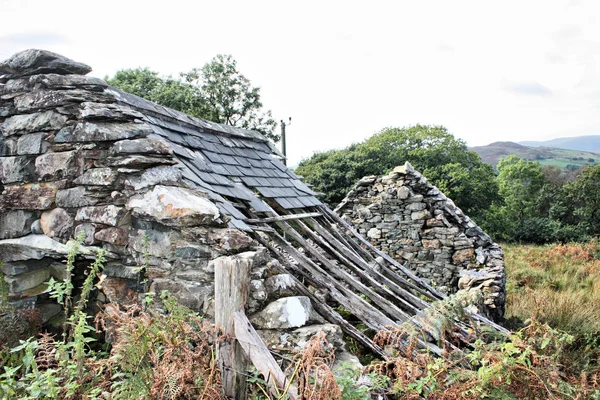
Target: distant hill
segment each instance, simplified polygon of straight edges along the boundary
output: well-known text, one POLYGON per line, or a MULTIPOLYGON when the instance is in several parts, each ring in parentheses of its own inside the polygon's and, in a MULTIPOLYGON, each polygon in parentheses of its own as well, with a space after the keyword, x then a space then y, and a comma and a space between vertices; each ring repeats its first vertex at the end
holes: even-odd
POLYGON ((546 147, 530 147, 520 144, 512 142, 496 142, 485 146, 472 147, 469 149, 478 153, 481 157, 483 161, 496 165, 500 159, 509 155, 513 154, 525 160, 538 162, 542 165, 555 165, 562 168, 567 168, 574 169, 586 165, 596 164, 600 163, 600 154, 587 151, 572 150, 546 147))
POLYGON ((527 141, 519 142, 521 145, 533 147, 546 147, 564 149, 584 151, 598 153, 600 153, 600 135, 591 135, 587 136, 558 138, 546 141, 527 141))

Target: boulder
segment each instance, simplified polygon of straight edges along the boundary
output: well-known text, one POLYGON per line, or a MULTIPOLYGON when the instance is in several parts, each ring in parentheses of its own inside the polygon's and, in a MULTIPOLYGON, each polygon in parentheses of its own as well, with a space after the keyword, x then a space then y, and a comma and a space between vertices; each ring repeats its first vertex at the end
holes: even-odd
POLYGON ((108 228, 99 230, 94 236, 96 240, 111 243, 117 245, 123 245, 127 244, 128 233, 125 229, 114 227, 110 227, 108 228))
POLYGON ((48 153, 38 156, 35 161, 35 169, 39 180, 58 180, 75 176, 78 171, 76 160, 77 155, 77 151, 68 151, 64 152, 48 153))
POLYGON ((180 280, 181 279, 154 279, 150 287, 150 291, 156 293, 160 293, 164 290, 166 290, 177 299, 179 303, 197 312, 202 312, 205 304, 214 296, 214 286, 212 283, 206 284, 180 280))
POLYGON ((77 186, 77 187, 61 190, 56 193, 56 205, 65 208, 69 208, 91 206, 98 204, 104 196, 101 192, 93 192, 82 186, 77 186))
POLYGON ((252 238, 240 230, 227 228, 228 229, 213 229, 209 231, 209 238, 215 242, 215 247, 219 252, 228 254, 233 253, 237 253, 248 250, 253 246, 254 242, 252 238))
POLYGON ((56 208, 51 210, 43 212, 40 218, 41 227, 44 234, 52 238, 68 239, 72 236, 74 220, 72 216, 62 208, 56 208))
POLYGON ((269 304, 260 312, 250 317, 251 323, 259 329, 284 329, 297 328, 306 325, 313 317, 314 312, 309 298, 304 296, 296 296, 294 297, 287 297, 279 299, 269 304))
POLYGON ((55 138, 56 143, 88 142, 109 141, 114 141, 126 139, 130 139, 147 136, 153 132, 152 128, 147 124, 130 122, 124 123, 96 122, 82 122, 74 126, 65 127, 58 132, 55 138))
POLYGON ((35 288, 50 278, 50 274, 48 268, 43 268, 23 273, 19 275, 5 277, 5 280, 8 285, 9 292, 12 294, 16 294, 31 289, 35 288))
POLYGON ((11 210, 0 213, 0 239, 15 238, 27 235, 31 232, 31 225, 37 218, 37 213, 31 211, 21 210, 11 210))
POLYGON ((26 134, 19 137, 17 143, 17 154, 22 155, 35 155, 40 154, 45 151, 46 146, 44 141, 45 133, 41 132, 37 133, 26 134))
POLYGON ((9 185, 4 187, 4 190, 0 196, 0 204, 2 209, 14 209, 43 210, 52 208, 54 203, 57 190, 64 185, 58 182, 51 182, 47 183, 32 183, 20 185, 9 185))
POLYGON ((4 157, 0 158, 0 182, 4 183, 27 182, 35 181, 35 169, 34 160, 32 157, 22 156, 17 156, 13 157, 4 157))
POLYGON ((123 140, 116 142, 110 150, 112 155, 131 154, 160 154, 169 155, 174 153, 170 146, 161 139, 154 137, 128 140, 123 140))
POLYGON ((104 186, 108 186, 112 185, 118 176, 117 172, 109 168, 91 168, 84 172, 84 174, 75 179, 74 183, 78 185, 104 186))
POLYGON ((144 170, 141 174, 129 176, 125 179, 125 186, 137 191, 144 188, 157 185, 159 184, 164 185, 170 184, 175 185, 181 181, 182 173, 179 168, 172 166, 159 166, 144 170))
POLYGON ((76 226, 74 232, 74 237, 78 237, 83 234, 83 243, 88 245, 92 245, 98 243, 95 237, 95 233, 100 229, 96 224, 88 223, 83 223, 76 226))
POLYGON ((123 207, 119 207, 112 205, 105 206, 95 206, 83 207, 78 210, 76 215, 75 220, 79 222, 89 222, 113 226, 117 226, 118 222, 126 215, 126 211, 123 207))
POLYGON ((152 190, 142 195, 132 197, 127 204, 127 209, 131 210, 134 216, 143 219, 148 219, 157 221, 169 226, 179 227, 184 226, 193 226, 213 224, 218 220, 220 216, 218 208, 203 194, 185 188, 177 187, 169 187, 157 185, 152 190))
POLYGON ((313 336, 321 332, 325 333, 327 341, 332 348, 343 350, 344 346, 343 335, 341 329, 338 325, 330 324, 317 324, 303 327, 285 332, 270 330, 259 330, 258 332, 267 347, 272 350, 289 352, 293 354, 303 351, 304 347, 313 336))
POLYGON ((290 296, 294 294, 295 281, 292 275, 288 274, 279 274, 268 277, 265 281, 265 287, 270 298, 277 298, 286 296, 290 296))
POLYGON ((97 285, 104 295, 105 295, 109 302, 118 304, 124 306, 133 305, 137 303, 138 299, 138 294, 128 286, 126 279, 114 277, 110 277, 104 274, 101 274, 100 281, 97 285))
POLYGON ((79 118, 85 120, 102 120, 125 121, 130 121, 143 118, 144 115, 128 107, 115 104, 108 104, 92 102, 83 102, 79 112, 79 118))
POLYGON ((4 135, 8 136, 20 133, 32 133, 36 132, 57 130, 63 128, 67 120, 67 116, 61 114, 54 111, 45 111, 31 114, 16 115, 6 119, 0 128, 4 135))
POLYGON ((9 78, 23 76, 48 73, 64 74, 75 74, 84 75, 92 71, 91 67, 83 63, 77 62, 58 54, 45 50, 30 49, 17 53, 5 61, 0 63, 0 73, 9 75, 9 78))
POLYGON ((42 90, 33 91, 19 96, 14 99, 16 111, 23 114, 28 112, 48 109, 52 109, 63 106, 86 101, 92 101, 113 102, 115 99, 100 92, 79 89, 67 90, 42 90))

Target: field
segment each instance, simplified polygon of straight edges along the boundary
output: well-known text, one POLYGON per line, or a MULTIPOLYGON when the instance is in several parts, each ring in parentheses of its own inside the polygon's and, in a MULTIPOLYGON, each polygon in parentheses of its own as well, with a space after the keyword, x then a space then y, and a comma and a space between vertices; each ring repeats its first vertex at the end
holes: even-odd
POLYGON ((551 327, 573 334, 575 339, 571 349, 571 359, 574 368, 583 369, 597 368, 600 354, 600 244, 597 240, 584 244, 550 245, 540 246, 518 245, 504 245, 507 274, 507 323, 509 328, 516 329, 521 327, 527 319, 533 317, 542 322, 547 322, 551 327))
POLYGON ((529 147, 511 142, 497 142, 484 146, 473 147, 469 149, 478 153, 481 157, 483 161, 496 165, 500 159, 512 154, 517 156, 527 161, 536 161, 543 165, 554 165, 563 168, 570 166, 570 168, 577 168, 586 165, 591 165, 600 163, 600 154, 590 152, 546 147, 529 147))

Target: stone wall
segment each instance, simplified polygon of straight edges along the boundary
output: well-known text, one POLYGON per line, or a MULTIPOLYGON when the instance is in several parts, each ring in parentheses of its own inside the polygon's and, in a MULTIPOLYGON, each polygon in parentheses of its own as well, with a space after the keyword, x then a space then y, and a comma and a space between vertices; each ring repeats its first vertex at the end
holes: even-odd
POLYGON ((125 305, 141 301, 145 291, 157 293, 167 289, 185 305, 211 318, 214 314, 214 260, 220 257, 242 257, 252 260, 251 292, 247 311, 252 321, 272 346, 288 346, 293 337, 305 337, 305 330, 294 335, 294 328, 325 330, 341 335, 339 327, 326 325, 308 328, 309 324, 325 322, 313 310, 308 298, 295 295, 292 276, 281 274, 277 262, 245 232, 227 227, 227 219, 206 194, 187 186, 182 178, 183 167, 174 154, 171 144, 155 134, 141 112, 118 103, 113 93, 101 79, 85 76, 91 68, 50 52, 31 50, 19 54, 0 65, 0 254, 4 278, 9 287, 9 298, 14 306, 37 308, 46 323, 62 315, 60 307, 45 292, 49 278, 64 280, 66 256, 79 235, 83 238, 76 264, 75 285, 100 248, 105 248, 107 261, 95 296, 98 302, 125 305))
POLYGON ((483 295, 484 311, 496 320, 502 320, 504 313, 505 291, 505 273, 502 249, 437 188, 427 182, 426 178, 407 164, 397 167, 389 174, 383 177, 367 176, 360 180, 336 209, 338 213, 380 249, 408 267, 420 277, 430 280, 442 292, 453 293, 460 289, 478 288, 483 295))

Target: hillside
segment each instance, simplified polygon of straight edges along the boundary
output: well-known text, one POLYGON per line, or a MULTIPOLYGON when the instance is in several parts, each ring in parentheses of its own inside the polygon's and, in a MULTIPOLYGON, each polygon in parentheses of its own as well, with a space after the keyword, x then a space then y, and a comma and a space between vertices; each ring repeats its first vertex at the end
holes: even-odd
POLYGON ((600 153, 600 135, 587 135, 589 136, 570 137, 558 138, 545 141, 528 141, 518 142, 522 145, 532 147, 545 147, 592 152, 600 153))
POLYGON ((571 166, 570 168, 577 168, 585 165, 596 164, 600 163, 600 154, 587 151, 574 150, 545 147, 530 147, 512 142, 495 142, 485 146, 479 146, 469 148, 478 153, 481 157, 483 161, 496 165, 500 159, 512 154, 529 161, 536 161, 543 165, 555 165, 564 168, 571 166))

